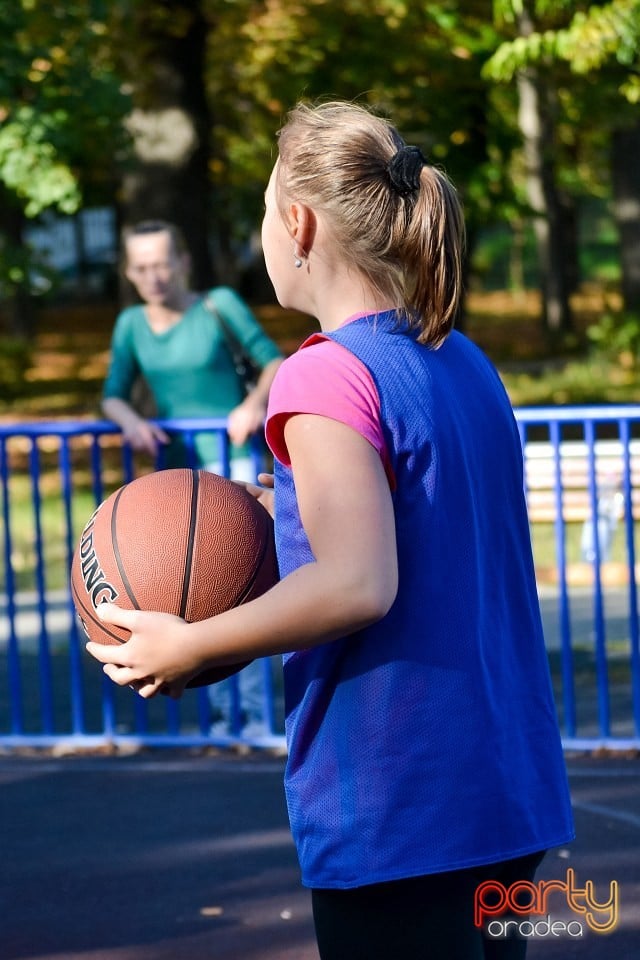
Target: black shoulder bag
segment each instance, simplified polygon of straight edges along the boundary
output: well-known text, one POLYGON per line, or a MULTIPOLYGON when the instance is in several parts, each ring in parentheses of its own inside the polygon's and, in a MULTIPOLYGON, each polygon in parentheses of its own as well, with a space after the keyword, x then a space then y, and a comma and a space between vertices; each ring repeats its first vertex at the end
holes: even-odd
POLYGON ((255 386, 262 370, 254 362, 248 354, 230 326, 216 306, 211 295, 207 294, 203 301, 205 306, 217 321, 223 334, 237 373, 245 389, 245 393, 249 393, 255 386))

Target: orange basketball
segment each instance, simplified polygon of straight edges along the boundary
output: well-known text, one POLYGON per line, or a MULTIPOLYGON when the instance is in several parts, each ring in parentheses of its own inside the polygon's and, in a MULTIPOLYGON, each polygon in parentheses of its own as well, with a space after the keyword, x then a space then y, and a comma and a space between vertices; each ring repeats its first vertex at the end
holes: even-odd
MULTIPOLYGON (((191 622, 206 619, 257 597, 278 581, 272 518, 256 499, 230 480, 203 470, 169 469, 143 476, 119 488, 98 507, 86 524, 74 554, 71 572, 71 587, 74 603, 88 638, 103 645, 126 642, 130 633, 119 627, 103 623, 96 617, 96 607, 107 600, 125 608, 173 613, 191 622)), ((241 669, 246 662, 205 671, 189 682, 190 687, 220 681, 241 669)))

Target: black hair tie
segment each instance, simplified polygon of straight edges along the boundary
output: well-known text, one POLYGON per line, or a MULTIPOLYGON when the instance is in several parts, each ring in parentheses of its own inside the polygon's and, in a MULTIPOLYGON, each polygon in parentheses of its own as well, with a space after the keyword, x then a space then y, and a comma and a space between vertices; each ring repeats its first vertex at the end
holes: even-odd
POLYGON ((387 171, 392 186, 399 195, 405 197, 417 192, 420 186, 420 175, 423 167, 427 162, 419 147, 404 145, 398 149, 387 165, 387 171))

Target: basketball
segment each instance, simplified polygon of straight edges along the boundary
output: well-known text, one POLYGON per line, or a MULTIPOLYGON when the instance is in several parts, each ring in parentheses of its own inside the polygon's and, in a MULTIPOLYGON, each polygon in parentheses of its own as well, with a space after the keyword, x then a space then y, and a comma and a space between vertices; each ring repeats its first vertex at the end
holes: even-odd
MULTIPOLYGON (((101 602, 113 602, 124 608, 173 613, 190 622, 206 619, 257 597, 278 581, 272 519, 266 509, 243 488, 230 480, 207 471, 178 468, 159 471, 131 481, 112 493, 97 509, 86 523, 75 551, 71 569, 71 590, 74 603, 88 639, 103 644, 125 643, 130 633, 116 625, 102 624, 95 612, 101 602)), ((245 662, 204 671, 189 682, 190 687, 221 681, 246 666, 245 662)))

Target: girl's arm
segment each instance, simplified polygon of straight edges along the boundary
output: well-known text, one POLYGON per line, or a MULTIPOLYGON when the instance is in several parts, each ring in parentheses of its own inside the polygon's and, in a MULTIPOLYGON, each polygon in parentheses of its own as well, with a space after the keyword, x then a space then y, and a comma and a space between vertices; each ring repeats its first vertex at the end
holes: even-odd
POLYGON ((104 672, 120 685, 133 684, 142 696, 149 697, 161 692, 180 697, 187 682, 206 667, 230 664, 258 657, 308 648, 349 634, 384 617, 397 596, 397 564, 394 515, 389 486, 378 452, 352 428, 322 416, 302 414, 291 417, 285 426, 285 438, 290 455, 301 516, 315 560, 295 570, 262 596, 208 620, 189 624, 172 615, 123 610, 107 603, 99 608, 101 618, 131 631, 131 640, 119 647, 88 643, 87 650, 105 665, 104 672))

